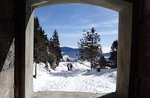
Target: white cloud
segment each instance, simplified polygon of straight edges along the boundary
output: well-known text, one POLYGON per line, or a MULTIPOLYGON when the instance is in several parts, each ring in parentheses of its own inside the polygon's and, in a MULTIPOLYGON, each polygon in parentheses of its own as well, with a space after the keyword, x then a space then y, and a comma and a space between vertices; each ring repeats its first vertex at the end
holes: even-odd
POLYGON ((118 23, 118 19, 110 19, 112 20, 102 22, 103 26, 104 25, 117 24, 118 23))
POLYGON ((108 30, 110 31, 98 32, 100 35, 107 35, 105 36, 110 35, 117 35, 118 34, 118 30, 108 30))
POLYGON ((50 13, 46 15, 41 15, 39 18, 38 16, 40 23, 42 23, 46 24, 48 21, 53 15, 52 11, 51 13, 50 13))
POLYGON ((118 19, 114 19, 102 22, 93 23, 92 21, 85 19, 84 19, 79 22, 81 23, 76 24, 72 24, 74 23, 70 24, 56 25, 51 25, 53 24, 50 25, 46 24, 48 25, 44 26, 44 28, 57 29, 88 29, 93 27, 98 28, 109 28, 115 26, 113 25, 118 25, 118 19))
POLYGON ((111 52, 110 51, 110 47, 104 46, 102 48, 102 52, 105 53, 111 52))
POLYGON ((59 33, 59 35, 60 37, 70 39, 77 38, 77 39, 82 37, 83 35, 83 33, 77 32, 73 32, 75 33, 71 32, 69 33, 59 33))

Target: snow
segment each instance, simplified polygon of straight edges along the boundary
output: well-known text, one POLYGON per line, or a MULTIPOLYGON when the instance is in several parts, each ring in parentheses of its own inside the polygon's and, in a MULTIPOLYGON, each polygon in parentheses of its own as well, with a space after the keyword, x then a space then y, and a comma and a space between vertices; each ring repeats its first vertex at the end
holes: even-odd
POLYGON ((73 60, 75 59, 67 55, 64 55, 62 59, 65 61, 67 61, 67 59, 72 60, 73 60))
MULTIPOLYGON (((94 70, 90 70, 90 63, 86 61, 84 62, 78 61, 76 62, 71 62, 73 65, 73 69, 72 71, 68 71, 67 68, 67 64, 70 62, 60 62, 58 67, 54 70, 49 71, 45 68, 45 64, 41 63, 40 62, 37 66, 37 78, 33 78, 33 88, 34 92, 43 91, 70 91, 81 92, 100 93, 107 93, 114 92, 116 89, 116 69, 101 69, 100 73, 93 69, 94 70)), ((34 68, 33 71, 34 73, 34 68)))

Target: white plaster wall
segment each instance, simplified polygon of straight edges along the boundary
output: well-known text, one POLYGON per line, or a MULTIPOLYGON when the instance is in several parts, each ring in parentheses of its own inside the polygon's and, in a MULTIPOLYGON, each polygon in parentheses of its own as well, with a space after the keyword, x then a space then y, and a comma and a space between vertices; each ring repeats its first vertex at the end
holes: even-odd
POLYGON ((32 13, 30 17, 29 21, 27 25, 25 39, 25 98, 30 98, 31 94, 32 96, 33 88, 32 86, 33 82, 32 84, 33 80, 33 66, 32 68, 33 64, 33 48, 34 34, 34 13, 32 13))

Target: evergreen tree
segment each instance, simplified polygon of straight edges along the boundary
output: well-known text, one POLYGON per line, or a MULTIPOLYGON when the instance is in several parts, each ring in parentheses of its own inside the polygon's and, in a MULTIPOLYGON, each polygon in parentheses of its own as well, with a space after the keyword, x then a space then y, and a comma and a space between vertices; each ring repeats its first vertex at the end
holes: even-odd
POLYGON ((101 56, 99 60, 99 66, 100 64, 101 68, 104 68, 106 66, 107 62, 104 57, 105 56, 101 56))
POLYGON ((111 57, 110 55, 110 60, 112 60, 113 66, 115 69, 117 66, 117 55, 118 41, 116 39, 112 44, 111 49, 111 53, 110 51, 111 57))
POLYGON ((37 17, 35 17, 34 20, 34 32, 35 32, 39 31, 40 27, 39 21, 37 17))
POLYGON ((46 62, 48 58, 48 52, 47 54, 48 48, 48 42, 47 35, 45 35, 45 33, 43 29, 41 28, 43 27, 40 27, 39 21, 37 17, 35 18, 34 19, 34 61, 37 63, 41 62, 46 63, 46 62))
MULTIPOLYGON (((35 17, 34 20, 34 59, 35 63, 37 63, 41 62, 46 63, 48 58, 48 51, 47 53, 48 46, 47 48, 48 44, 47 46, 48 42, 47 35, 45 35, 45 33, 43 29, 42 30, 42 26, 41 28, 40 25, 39 21, 37 17, 35 17)), ((32 77, 36 78, 37 70, 36 72, 37 68, 37 64, 35 64, 35 75, 32 77)))
POLYGON ((57 64, 58 64, 61 58, 62 58, 60 46, 58 34, 59 33, 55 30, 53 34, 52 38, 50 38, 50 42, 49 46, 50 48, 50 52, 54 54, 56 58, 57 64))
POLYGON ((101 45, 99 44, 100 40, 100 35, 97 34, 99 33, 96 33, 94 28, 92 28, 91 31, 88 31, 84 30, 85 32, 85 34, 83 34, 84 38, 80 40, 80 42, 78 43, 80 54, 80 59, 83 60, 87 60, 91 62, 91 69, 96 67, 98 59, 99 54, 103 53, 102 52, 101 49, 101 45))

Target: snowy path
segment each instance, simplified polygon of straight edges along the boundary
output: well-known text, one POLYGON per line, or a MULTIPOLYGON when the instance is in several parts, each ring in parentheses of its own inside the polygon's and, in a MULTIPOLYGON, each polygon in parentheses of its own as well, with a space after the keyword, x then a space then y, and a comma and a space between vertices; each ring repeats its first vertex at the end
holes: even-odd
POLYGON ((67 66, 66 68, 67 62, 61 62, 54 72, 54 70, 51 70, 51 72, 49 72, 43 67, 46 66, 42 63, 38 64, 38 71, 37 78, 35 79, 33 79, 33 88, 35 92, 40 91, 75 91, 82 92, 99 93, 105 93, 114 92, 116 87, 116 70, 114 69, 104 69, 100 71, 102 72, 96 72, 95 70, 89 71, 90 69, 89 63, 88 62, 84 62, 82 63, 76 62, 72 63, 73 65, 73 70, 71 71, 67 71, 67 66))

